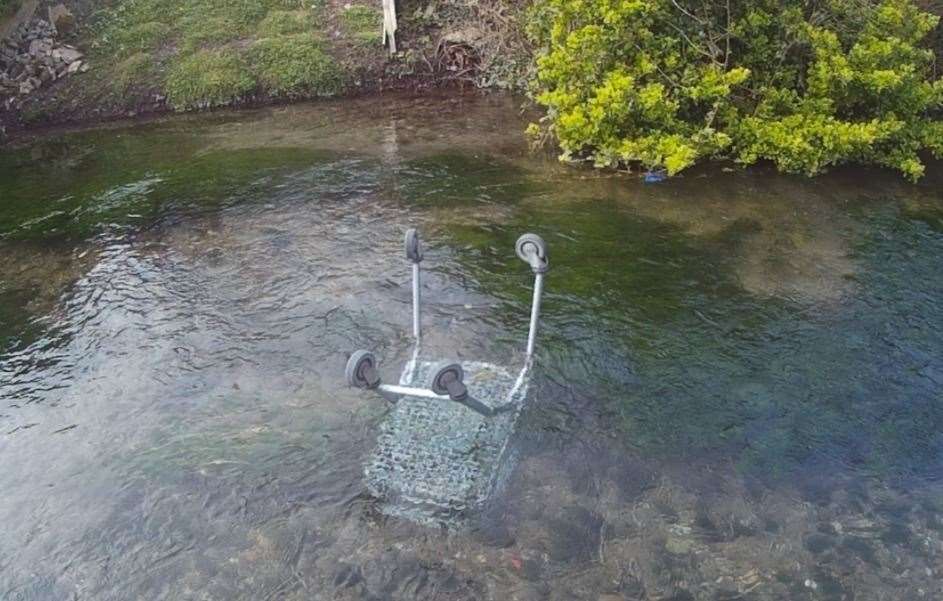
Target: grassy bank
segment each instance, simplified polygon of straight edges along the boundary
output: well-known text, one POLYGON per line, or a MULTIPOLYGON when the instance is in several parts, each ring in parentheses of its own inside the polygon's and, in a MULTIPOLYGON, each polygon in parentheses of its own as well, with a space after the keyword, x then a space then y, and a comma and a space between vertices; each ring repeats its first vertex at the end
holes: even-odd
MULTIPOLYGON (((99 14, 89 36, 93 60, 103 70, 111 73, 113 92, 122 95, 148 89, 166 98, 170 107, 176 110, 225 105, 257 95, 292 98, 336 95, 353 84, 345 67, 353 60, 351 45, 362 38, 378 41, 382 20, 381 12, 374 6, 354 5, 336 10, 324 2, 302 3, 297 0, 247 0, 240 2, 217 0, 133 0, 121 3, 99 14)), ((383 49, 376 44, 371 59, 379 60, 383 49)))
POLYGON ((12 108, 0 106, 0 125, 12 131, 53 123, 81 122, 167 111, 181 111, 335 96, 387 89, 420 88, 452 81, 466 86, 523 89, 532 60, 520 26, 527 1, 507 0, 449 0, 442 2, 403 0, 398 4, 398 52, 391 56, 382 42, 382 13, 380 0, 112 0, 102 3, 86 0, 62 0, 78 16, 78 29, 68 40, 87 55, 88 73, 58 81, 30 96, 17 98, 12 108))
MULTIPOLYGON (((392 62, 381 41, 382 15, 379 2, 337 4, 327 0, 133 0, 92 3, 85 0, 66 0, 65 4, 79 16, 79 28, 69 41, 86 53, 90 71, 58 82, 29 97, 16 99, 16 106, 4 111, 0 102, 0 124, 12 129, 68 121, 85 121, 171 110, 177 111, 333 96, 371 87, 371 83, 382 79, 391 64, 407 62, 401 56, 392 62)), ((16 0, 0 0, 4 6, 16 0)))

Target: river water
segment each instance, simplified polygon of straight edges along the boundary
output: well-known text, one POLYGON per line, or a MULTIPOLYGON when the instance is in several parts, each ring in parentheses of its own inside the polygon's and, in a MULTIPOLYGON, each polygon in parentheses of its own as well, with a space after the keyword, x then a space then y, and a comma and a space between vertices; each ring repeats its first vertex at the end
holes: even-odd
POLYGON ((0 151, 0 599, 289 599, 595 600, 640 599, 940 599, 943 595, 943 173, 937 164, 917 186, 880 171, 844 169, 814 180, 711 166, 655 186, 634 176, 564 166, 548 155, 529 153, 516 98, 435 97, 370 99, 225 113, 43 135, 0 151), (547 239, 551 256, 535 379, 512 441, 514 465, 489 504, 454 524, 422 525, 389 516, 365 487, 363 470, 389 407, 375 396, 346 388, 342 371, 349 351, 373 349, 388 380, 394 379, 410 353, 410 272, 401 250, 402 232, 415 225, 427 240, 424 325, 429 356, 519 364, 526 335, 531 277, 512 249, 518 234, 532 230, 547 239))

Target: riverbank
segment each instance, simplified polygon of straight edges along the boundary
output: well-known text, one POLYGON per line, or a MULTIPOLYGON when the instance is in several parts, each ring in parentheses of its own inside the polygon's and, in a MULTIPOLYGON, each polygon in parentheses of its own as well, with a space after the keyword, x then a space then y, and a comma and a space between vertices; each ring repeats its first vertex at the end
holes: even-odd
MULTIPOLYGON (((31 23, 44 32, 50 9, 65 8, 74 18, 74 26, 39 40, 48 47, 63 44, 81 54, 82 65, 66 74, 69 64, 47 66, 39 61, 37 73, 9 73, 7 91, 0 90, 0 129, 8 137, 23 131, 65 124, 92 123, 150 115, 227 107, 254 107, 315 98, 359 96, 393 90, 418 90, 453 85, 465 88, 522 89, 530 59, 515 19, 514 3, 476 3, 457 1, 444 4, 400 3, 397 53, 390 55, 382 40, 382 14, 377 3, 324 0, 303 3, 296 0, 256 0, 238 5, 212 0, 161 2, 146 0, 102 4, 81 0, 45 0, 38 2, 31 23)), ((37 49, 24 33, 17 47, 5 46, 10 55, 20 53, 19 63, 34 59, 37 49)))

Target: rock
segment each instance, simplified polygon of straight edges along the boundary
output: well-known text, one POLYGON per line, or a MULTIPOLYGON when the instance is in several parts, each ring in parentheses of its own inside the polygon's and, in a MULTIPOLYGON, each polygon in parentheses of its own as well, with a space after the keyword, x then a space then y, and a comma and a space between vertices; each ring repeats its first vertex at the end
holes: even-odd
POLYGON ((83 61, 77 60, 71 63, 70 63, 66 71, 69 74, 74 74, 80 71, 84 65, 83 61))
POLYGON ((19 93, 22 95, 27 95, 31 93, 34 89, 32 85, 29 80, 28 80, 21 83, 19 89, 19 93))
POLYGON ((52 49, 51 44, 47 44, 44 40, 35 39, 29 43, 28 54, 33 57, 37 58, 50 53, 52 49))
POLYGON ((66 47, 59 47, 54 52, 54 56, 56 56, 65 62, 70 64, 75 62, 84 57, 83 54, 77 50, 66 47))
POLYGON ((65 35, 74 30, 76 21, 73 13, 63 4, 59 4, 55 6, 49 7, 48 12, 49 22, 59 35, 65 35))

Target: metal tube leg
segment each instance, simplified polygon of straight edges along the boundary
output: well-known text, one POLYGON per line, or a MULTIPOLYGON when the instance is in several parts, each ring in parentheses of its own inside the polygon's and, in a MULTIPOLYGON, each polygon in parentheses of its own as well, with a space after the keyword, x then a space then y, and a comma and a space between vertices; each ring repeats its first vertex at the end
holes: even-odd
POLYGON ((526 354, 527 361, 530 362, 534 354, 535 350, 537 331, 540 313, 544 274, 538 272, 535 277, 535 282, 529 331, 526 354))
POLYGON ((421 299, 420 292, 420 264, 417 262, 412 264, 412 272, 413 276, 412 283, 413 307, 413 330, 414 338, 418 344, 421 335, 420 322, 420 303, 421 299))

